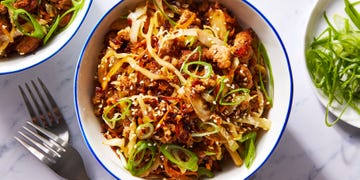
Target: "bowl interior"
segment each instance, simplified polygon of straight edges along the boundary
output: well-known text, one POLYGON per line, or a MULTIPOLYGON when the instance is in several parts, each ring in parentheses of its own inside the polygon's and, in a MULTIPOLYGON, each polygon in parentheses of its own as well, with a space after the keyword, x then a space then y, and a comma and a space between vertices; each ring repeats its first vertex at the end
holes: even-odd
MULTIPOLYGON (((276 31, 267 19, 254 7, 246 1, 236 0, 225 0, 221 3, 232 12, 243 26, 252 28, 257 34, 266 48, 270 59, 274 78, 274 95, 273 99, 274 105, 269 114, 269 119, 273 120, 271 129, 263 135, 257 145, 256 159, 248 170, 244 165, 240 168, 234 168, 231 162, 225 162, 223 171, 216 174, 214 179, 220 179, 236 177, 239 179, 245 179, 255 172, 268 158, 277 144, 286 125, 290 111, 292 102, 292 90, 293 88, 291 70, 286 51, 280 38, 276 31)), ((93 108, 91 100, 93 94, 94 84, 94 77, 98 61, 97 58, 99 53, 103 47, 104 37, 114 19, 128 12, 128 9, 133 9, 141 0, 126 0, 114 6, 100 21, 90 35, 86 43, 80 56, 75 74, 74 85, 75 105, 80 127, 87 145, 99 162, 113 175, 118 178, 125 179, 137 179, 122 167, 122 163, 115 154, 109 147, 102 144, 104 140, 97 118, 93 114, 93 108)))
POLYGON ((79 11, 76 17, 72 23, 63 31, 55 36, 44 46, 39 48, 35 53, 24 56, 15 55, 8 58, 2 58, 0 61, 0 74, 6 74, 13 73, 27 69, 39 64, 49 59, 62 49, 71 39, 75 34, 84 20, 87 13, 91 6, 92 0, 85 0, 83 8, 79 11))

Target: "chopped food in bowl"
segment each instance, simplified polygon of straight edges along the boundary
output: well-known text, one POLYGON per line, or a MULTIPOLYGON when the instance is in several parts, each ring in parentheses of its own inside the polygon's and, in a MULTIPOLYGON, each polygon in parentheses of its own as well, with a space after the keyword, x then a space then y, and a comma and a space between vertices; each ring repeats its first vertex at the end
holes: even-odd
POLYGON ((245 178, 252 174, 268 157, 277 143, 286 124, 291 105, 292 95, 291 73, 285 51, 275 31, 250 4, 239 1, 214 2, 210 1, 176 1, 150 0, 133 2, 125 1, 117 5, 105 16, 92 33, 82 52, 75 75, 75 100, 80 126, 87 143, 94 154, 109 172, 118 178, 125 179, 138 177, 147 178, 162 178, 189 179, 207 177, 223 178, 235 175, 240 178, 245 178), (230 9, 232 4, 245 10, 243 15, 250 16, 253 20, 247 21, 230 9), (278 99, 276 84, 280 80, 286 86, 282 99, 278 99), (280 69, 287 76, 281 77, 272 70, 280 69), (272 58, 276 58, 283 63, 274 63, 272 58), (132 10, 125 13, 120 10, 123 8, 132 10), (270 42, 277 45, 267 49, 270 42), (257 21, 261 22, 263 27, 259 27, 257 21))
POLYGON ((0 21, 0 74, 5 74, 20 71, 26 69, 42 62, 48 59, 59 51, 73 36, 81 24, 85 17, 92 1, 93 0, 66 0, 56 1, 52 0, 48 1, 28 0, 2 0, 0 3, 0 12, 1 16, 0 21))

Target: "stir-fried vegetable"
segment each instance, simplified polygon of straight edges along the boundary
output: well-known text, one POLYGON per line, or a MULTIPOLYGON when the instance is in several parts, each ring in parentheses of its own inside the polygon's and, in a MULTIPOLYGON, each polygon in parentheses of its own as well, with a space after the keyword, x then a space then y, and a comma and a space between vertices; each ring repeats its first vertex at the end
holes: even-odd
POLYGON ((112 147, 133 175, 146 178, 156 178, 189 179, 214 176, 216 171, 222 170, 220 163, 228 158, 237 166, 246 165, 249 169, 255 157, 256 134, 270 129, 271 123, 267 116, 272 105, 273 85, 269 58, 265 48, 252 29, 241 29, 236 21, 228 11, 217 2, 208 2, 202 3, 195 1, 185 5, 176 1, 150 0, 127 15, 121 15, 106 36, 106 46, 100 54, 98 69, 96 76, 97 83, 93 100, 95 113, 101 120, 104 135, 106 139, 103 143, 112 147))
POLYGON ((156 149, 156 147, 152 145, 152 142, 148 141, 139 141, 132 150, 128 159, 127 165, 126 167, 132 174, 136 176, 140 176, 146 172, 152 166, 155 161, 156 149))
POLYGON ((334 16, 335 24, 331 23, 325 12, 324 17, 328 25, 328 27, 317 37, 312 42, 306 53, 306 60, 310 75, 316 87, 320 89, 329 99, 326 110, 325 121, 327 126, 332 126, 340 119, 347 108, 351 107, 360 114, 360 61, 359 57, 360 49, 360 35, 359 31, 360 17, 354 6, 360 2, 351 3, 347 0, 345 0, 345 11, 350 18, 351 22, 355 24, 358 28, 352 26, 348 18, 344 18, 337 15, 334 16), (330 122, 328 117, 329 109, 333 104, 334 101, 344 106, 340 114, 335 121, 330 122))
POLYGON ((192 136, 195 137, 201 137, 217 133, 220 131, 220 128, 215 124, 211 122, 205 122, 203 123, 199 126, 200 128, 206 130, 203 132, 192 133, 192 136))
POLYGON ((173 163, 177 165, 183 173, 187 170, 193 171, 197 171, 198 169, 198 163, 197 165, 198 158, 196 154, 187 149, 177 145, 171 144, 165 144, 160 147, 160 150, 164 156, 168 159, 173 163))
POLYGON ((256 132, 250 132, 246 134, 238 141, 245 144, 244 148, 245 150, 244 154, 245 158, 245 165, 249 168, 253 162, 255 157, 255 150, 256 152, 255 142, 257 134, 256 132))
POLYGON ((85 0, 72 0, 68 2, 46 1, 36 1, 36 3, 30 2, 23 2, 19 0, 3 0, 0 4, 6 8, 3 13, 1 21, 2 27, 0 27, 2 33, 0 33, 1 38, 0 55, 5 57, 16 52, 21 55, 25 55, 36 51, 40 46, 44 45, 56 34, 60 32, 71 24, 80 10, 84 7, 85 0), (34 40, 29 41, 29 38, 23 38, 28 36, 34 40))
POLYGON ((105 122, 109 125, 109 127, 113 129, 118 121, 123 119, 129 114, 129 110, 131 106, 132 102, 130 99, 124 98, 119 101, 111 106, 106 108, 102 117, 105 122), (120 107, 120 112, 122 113, 113 113, 113 115, 110 119, 108 116, 109 112, 114 111, 114 108, 118 107, 119 105, 120 107))

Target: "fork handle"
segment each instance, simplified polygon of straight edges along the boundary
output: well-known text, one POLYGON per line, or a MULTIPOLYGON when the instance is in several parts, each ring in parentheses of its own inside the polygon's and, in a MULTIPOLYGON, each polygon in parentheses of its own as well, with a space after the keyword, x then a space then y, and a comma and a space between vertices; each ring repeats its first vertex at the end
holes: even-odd
POLYGON ((71 180, 90 180, 90 179, 87 174, 85 169, 84 164, 79 153, 71 146, 70 145, 66 147, 66 153, 62 154, 65 156, 61 158, 66 161, 65 168, 63 163, 63 168, 58 169, 57 173, 64 178, 71 180))

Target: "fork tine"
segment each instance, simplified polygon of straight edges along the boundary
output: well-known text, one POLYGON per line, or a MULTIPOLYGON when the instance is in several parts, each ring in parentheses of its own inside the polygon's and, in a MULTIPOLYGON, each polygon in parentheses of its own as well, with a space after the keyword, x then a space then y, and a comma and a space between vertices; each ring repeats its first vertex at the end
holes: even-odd
MULTIPOLYGON (((25 85, 25 86, 34 104, 39 116, 38 117, 40 119, 42 124, 40 124, 44 127, 47 127, 49 125, 46 119, 46 117, 38 102, 29 86, 26 82, 25 85)), ((35 118, 37 117, 36 114, 33 114, 36 116, 30 115, 35 118)), ((31 106, 31 103, 29 103, 26 107, 31 106)), ((27 95, 24 92, 25 96, 27 95)), ((37 122, 39 121, 35 121, 37 122)), ((36 123, 38 124, 40 123, 36 123)))
POLYGON ((53 140, 57 143, 61 145, 61 146, 65 146, 67 143, 62 139, 55 134, 35 124, 29 121, 27 121, 27 125, 28 124, 46 136, 53 140))
POLYGON ((35 124, 41 123, 38 120, 38 119, 34 110, 29 100, 22 87, 20 86, 18 86, 18 87, 20 91, 24 101, 27 109, 31 117, 32 122, 37 123, 35 124))
MULTIPOLYGON (((40 143, 31 138, 27 135, 23 133, 20 131, 18 131, 19 134, 34 145, 42 151, 49 155, 53 156, 54 158, 54 156, 61 157, 60 154, 48 146, 47 144, 50 144, 50 142, 45 140, 46 139, 40 139, 40 142, 41 140, 43 144, 40 143)), ((27 130, 26 131, 30 132, 33 132, 25 127, 22 127, 27 130)), ((30 133, 32 134, 34 133, 30 133)), ((38 137, 37 135, 36 137, 38 137)))
POLYGON ((31 80, 32 85, 36 92, 46 112, 51 127, 51 124, 52 126, 55 121, 54 117, 53 117, 52 113, 49 108, 49 107, 45 101, 42 94, 40 92, 38 88, 34 82, 35 81, 31 80))
POLYGON ((40 78, 37 78, 39 83, 48 99, 51 106, 53 110, 53 112, 56 117, 58 121, 57 123, 60 123, 60 121, 64 121, 64 119, 59 109, 59 108, 50 92, 49 91, 40 78))
POLYGON ((24 141, 19 138, 15 136, 14 138, 28 150, 36 157, 41 161, 45 163, 46 164, 52 164, 56 163, 55 160, 48 157, 35 148, 30 145, 24 141))
POLYGON ((45 146, 52 149, 56 149, 56 152, 62 151, 65 152, 66 150, 60 145, 56 142, 51 139, 46 139, 38 134, 31 130, 26 127, 23 127, 23 129, 24 129, 31 134, 40 140, 40 141, 44 143, 44 147, 45 146))

